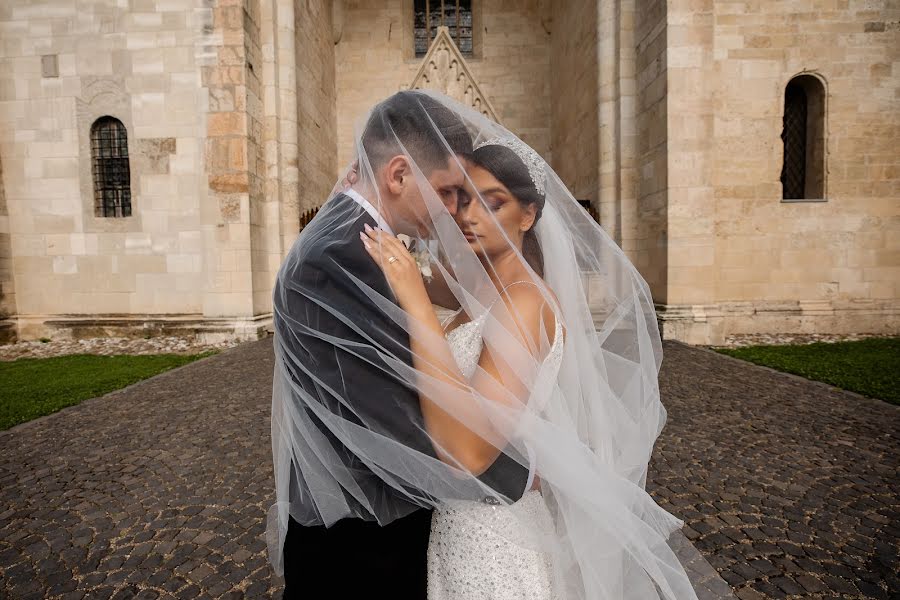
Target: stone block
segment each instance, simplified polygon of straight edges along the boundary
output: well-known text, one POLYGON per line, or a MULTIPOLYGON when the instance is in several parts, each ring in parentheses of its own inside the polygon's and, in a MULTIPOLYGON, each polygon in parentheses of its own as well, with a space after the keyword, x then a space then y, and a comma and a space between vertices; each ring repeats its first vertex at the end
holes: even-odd
POLYGON ((217 113, 210 113, 207 117, 207 129, 209 137, 216 137, 236 135, 246 135, 247 127, 246 113, 240 112, 219 112, 217 113))

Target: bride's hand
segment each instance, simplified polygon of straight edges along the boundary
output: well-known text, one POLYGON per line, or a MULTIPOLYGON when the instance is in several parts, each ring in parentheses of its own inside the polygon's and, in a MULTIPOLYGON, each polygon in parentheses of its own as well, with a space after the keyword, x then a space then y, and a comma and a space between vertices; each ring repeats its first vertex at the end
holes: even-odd
POLYGON ((396 237, 380 229, 374 229, 365 224, 365 231, 359 234, 367 251, 383 272, 401 307, 408 312, 412 312, 410 308, 420 306, 430 307, 431 302, 428 296, 421 272, 414 258, 403 243, 396 237))

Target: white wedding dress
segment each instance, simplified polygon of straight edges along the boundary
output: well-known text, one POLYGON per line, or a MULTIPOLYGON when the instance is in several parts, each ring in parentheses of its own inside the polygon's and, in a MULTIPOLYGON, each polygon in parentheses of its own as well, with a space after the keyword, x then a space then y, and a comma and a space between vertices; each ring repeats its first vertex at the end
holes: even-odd
MULTIPOLYGON (((515 541, 528 539, 528 528, 543 532, 553 527, 551 516, 538 490, 531 490, 535 468, 531 464, 524 495, 511 505, 500 505, 492 496, 483 502, 467 501, 447 501, 433 511, 428 552, 428 600, 552 600, 553 596, 550 564, 546 554, 515 541)), ((452 352, 463 375, 468 378, 475 372, 482 350, 483 343, 481 332, 487 316, 482 317, 458 326, 446 334, 452 352)), ((541 369, 550 369, 553 379, 558 374, 562 358, 562 327, 557 319, 554 341, 541 369)))

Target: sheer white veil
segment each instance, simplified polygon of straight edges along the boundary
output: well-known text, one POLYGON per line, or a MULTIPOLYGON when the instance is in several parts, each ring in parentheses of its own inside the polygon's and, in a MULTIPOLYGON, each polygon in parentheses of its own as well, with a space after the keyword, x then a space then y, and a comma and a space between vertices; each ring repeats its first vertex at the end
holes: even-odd
POLYGON ((343 518, 374 520, 383 525, 416 511, 458 500, 510 504, 521 494, 503 473, 523 469, 536 472, 553 523, 496 531, 515 543, 544 551, 550 558, 557 597, 569 600, 733 598, 731 590, 680 531, 683 522, 659 506, 645 490, 648 462, 667 417, 658 388, 661 342, 649 287, 619 247, 585 211, 546 162, 512 133, 470 108, 435 92, 403 92, 375 106, 361 123, 355 138, 354 169, 361 182, 353 187, 381 214, 393 214, 381 184, 384 156, 402 155, 409 161, 421 199, 417 222, 402 232, 416 237, 419 254, 426 256, 446 303, 483 322, 482 339, 495 367, 488 384, 482 366, 468 379, 445 354, 415 355, 413 342, 437 348, 447 340, 422 329, 400 305, 374 265, 352 255, 365 212, 344 196, 345 174, 316 218, 300 234, 279 271, 274 300, 276 362, 273 387, 272 438, 277 498, 269 513, 268 544, 275 573, 283 573, 282 550, 289 515, 304 525, 330 525, 343 518), (519 321, 517 305, 506 302, 492 277, 494 266, 463 234, 429 179, 435 168, 462 170, 470 202, 485 202, 466 173, 479 164, 479 156, 498 148, 521 161, 517 168, 540 212, 526 247, 506 239, 564 332, 560 370, 543 368, 554 341, 554 327, 542 327, 539 341, 525 342, 508 324, 519 321), (467 461, 430 429, 419 402, 424 397, 496 449, 495 477, 466 467, 467 461), (404 123, 415 112, 420 130, 410 132, 404 123), (361 377, 371 398, 359 398, 361 377))

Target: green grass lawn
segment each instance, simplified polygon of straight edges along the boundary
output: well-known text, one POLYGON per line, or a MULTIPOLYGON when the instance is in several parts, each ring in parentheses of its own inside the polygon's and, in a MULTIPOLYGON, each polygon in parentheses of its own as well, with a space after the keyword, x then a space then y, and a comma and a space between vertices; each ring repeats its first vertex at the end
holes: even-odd
POLYGON ((90 398, 99 396, 168 370, 216 353, 212 351, 193 355, 164 354, 160 355, 120 355, 116 356, 76 355, 37 359, 22 359, 0 362, 0 431, 29 420, 52 413, 90 398))
POLYGON ((847 390, 900 405, 900 338, 871 338, 866 340, 832 343, 818 343, 789 346, 761 346, 715 350, 724 354, 828 384, 847 390))

